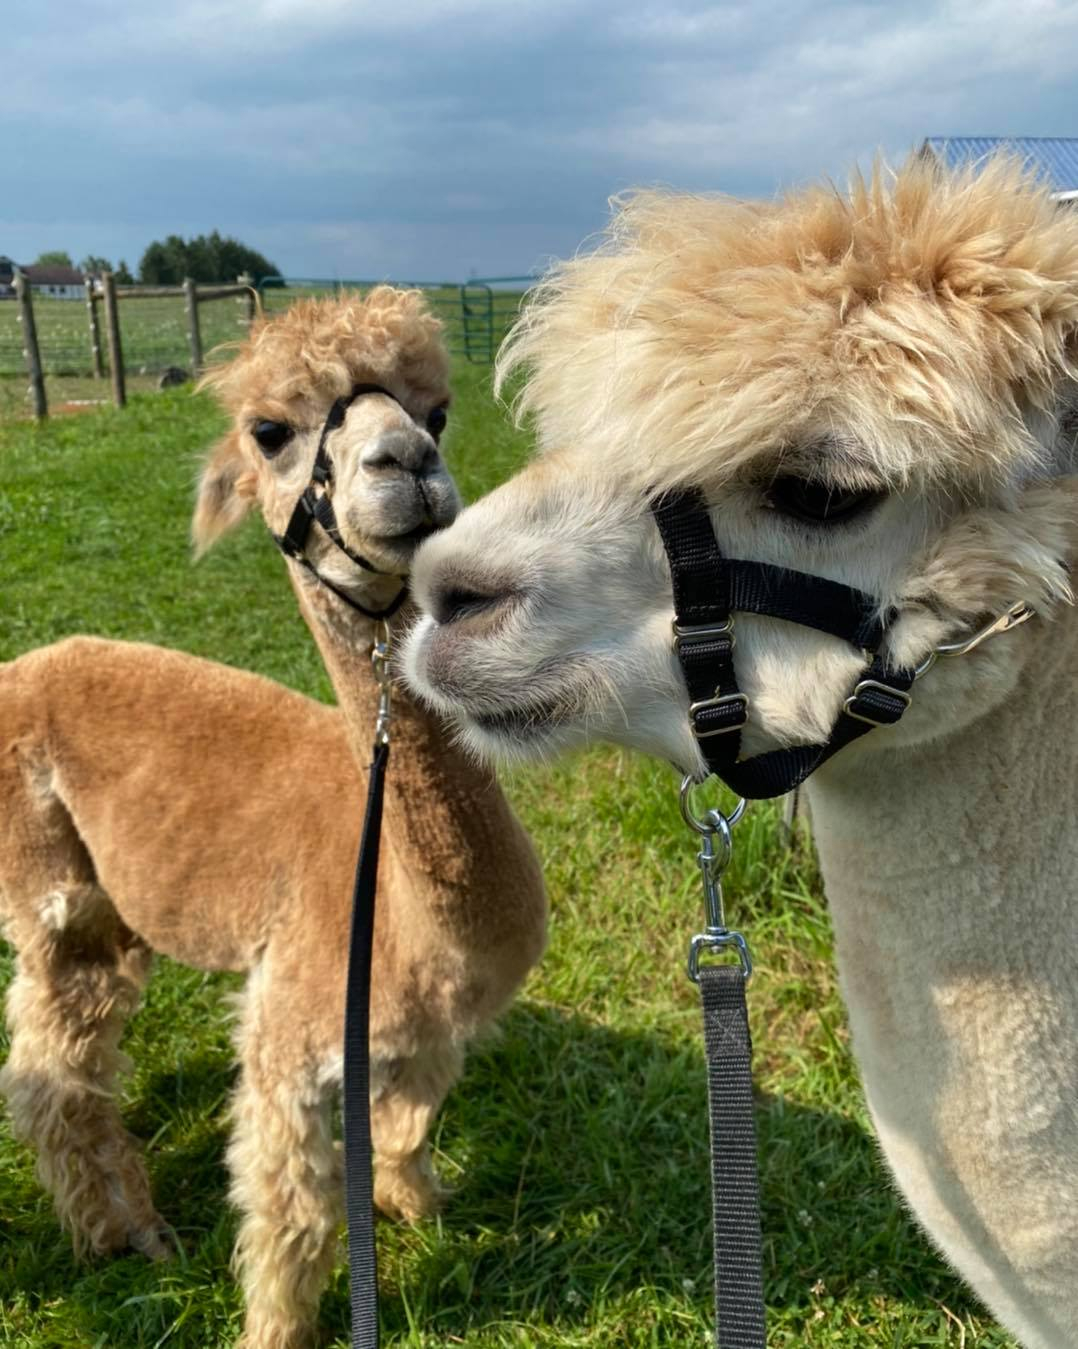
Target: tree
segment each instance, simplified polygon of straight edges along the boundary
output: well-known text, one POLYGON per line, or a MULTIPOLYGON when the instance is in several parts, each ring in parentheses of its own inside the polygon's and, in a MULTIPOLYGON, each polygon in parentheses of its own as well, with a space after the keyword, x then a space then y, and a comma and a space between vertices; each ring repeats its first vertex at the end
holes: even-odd
POLYGON ((139 267, 139 281, 144 284, 173 284, 173 269, 166 249, 163 243, 155 242, 149 245, 142 256, 139 267))
POLYGON ((88 255, 79 262, 79 270, 86 274, 97 276, 104 272, 112 270, 112 264, 107 258, 95 255, 88 255))
POLYGON ((120 285, 135 285, 135 279, 123 258, 114 268, 110 260, 102 256, 88 255, 79 263, 79 268, 82 272, 96 277, 105 272, 113 272, 116 283, 120 285))
POLYGON ((145 251, 139 265, 139 279, 143 284, 160 285, 179 285, 187 276, 201 283, 230 283, 245 271, 256 279, 277 274, 277 266, 255 250, 215 230, 208 235, 202 235, 186 240, 177 235, 169 235, 162 241, 153 241, 145 251))
POLYGON ((74 267, 69 252, 61 250, 50 250, 40 253, 34 265, 39 266, 59 266, 74 267))

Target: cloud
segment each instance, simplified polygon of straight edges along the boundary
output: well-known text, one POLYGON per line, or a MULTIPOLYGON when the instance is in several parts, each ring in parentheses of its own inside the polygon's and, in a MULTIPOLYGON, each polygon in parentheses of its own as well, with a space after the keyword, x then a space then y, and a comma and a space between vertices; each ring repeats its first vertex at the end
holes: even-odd
POLYGON ((258 246, 289 273, 448 277, 528 269, 546 255, 567 253, 604 222, 606 197, 639 181, 768 195, 787 183, 844 172, 879 149, 899 157, 928 134, 1078 134, 1073 88, 1078 47, 1078 8, 1068 1, 894 3, 776 0, 768 6, 680 1, 629 6, 605 0, 411 0, 397 5, 358 0, 176 0, 162 10, 125 0, 43 0, 6 31, 0 118, 8 183, 18 185, 0 229, 0 251, 28 258, 49 245, 136 257, 152 236, 219 228, 258 246))

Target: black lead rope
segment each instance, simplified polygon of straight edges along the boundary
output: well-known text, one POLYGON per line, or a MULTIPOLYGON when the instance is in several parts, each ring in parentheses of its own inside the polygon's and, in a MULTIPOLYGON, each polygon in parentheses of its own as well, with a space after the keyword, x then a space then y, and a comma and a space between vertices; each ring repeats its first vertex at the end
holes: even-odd
POLYGON ((367 801, 354 884, 346 993, 342 1098, 345 1165, 345 1191, 350 1273, 351 1349, 377 1349, 379 1338, 377 1271, 373 1206, 372 1139, 370 1113, 369 1039, 371 970, 377 874, 386 767, 389 759, 389 741, 376 742, 370 767, 367 801))
MULTIPOLYGON (((354 881, 346 987, 342 1093, 346 1215, 349 1243, 351 1338, 353 1349, 377 1349, 379 1338, 377 1271, 373 1205, 373 1145, 371 1128, 369 1040, 371 969, 378 862, 386 770, 389 756, 387 672, 378 675, 383 689, 369 778, 367 801, 354 881)), ((331 433, 343 424, 348 408, 359 397, 376 393, 400 402, 391 391, 377 384, 360 383, 333 403, 323 425, 310 480, 295 505, 283 535, 271 535, 281 551, 354 610, 372 619, 385 621, 398 611, 409 593, 403 579, 396 597, 382 610, 371 610, 320 573, 306 556, 307 541, 316 522, 339 550, 364 570, 383 575, 368 560, 352 550, 341 536, 328 489, 333 485, 333 470, 326 444, 331 433)))

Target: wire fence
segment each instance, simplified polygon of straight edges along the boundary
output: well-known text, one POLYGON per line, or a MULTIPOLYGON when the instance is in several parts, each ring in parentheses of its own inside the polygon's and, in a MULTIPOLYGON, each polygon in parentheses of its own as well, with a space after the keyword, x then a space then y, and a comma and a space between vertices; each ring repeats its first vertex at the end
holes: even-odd
MULTIPOLYGON (((214 348, 242 339, 259 305, 269 315, 280 313, 301 297, 369 291, 377 281, 267 276, 254 285, 161 287, 115 287, 115 324, 123 378, 117 383, 111 359, 103 281, 88 284, 84 301, 28 293, 25 300, 0 301, 0 417, 105 402, 111 396, 121 403, 127 389, 151 389, 160 383, 196 375, 214 348), (36 331, 36 358, 31 355, 26 306, 30 306, 29 326, 36 331)), ((412 283, 424 292, 432 309, 443 320, 448 346, 454 358, 477 364, 491 363, 533 280, 533 276, 477 278, 466 282, 412 283)))
MULTIPOLYGON (((156 376, 169 367, 190 368, 192 358, 183 296, 128 300, 122 287, 118 291, 124 364, 127 374, 156 376)), ((52 376, 95 376, 95 365, 90 323, 85 302, 35 297, 33 303, 43 373, 52 376)), ((242 297, 211 301, 201 305, 200 324, 204 349, 244 337, 248 323, 246 306, 242 297)), ((26 374, 23 336, 16 303, 0 303, 0 376, 13 376, 26 374)))

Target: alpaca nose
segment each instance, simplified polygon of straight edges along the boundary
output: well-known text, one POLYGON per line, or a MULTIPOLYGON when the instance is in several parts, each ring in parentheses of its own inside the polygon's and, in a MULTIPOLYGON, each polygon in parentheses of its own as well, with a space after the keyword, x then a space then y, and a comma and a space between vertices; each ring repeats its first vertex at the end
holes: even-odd
POLYGON ((480 580, 472 576, 455 575, 450 571, 433 576, 426 587, 425 605, 435 620, 441 625, 459 624, 481 620, 486 624, 503 615, 519 597, 516 591, 494 580, 480 580))
POLYGON ((398 470, 417 476, 424 476, 433 472, 439 464, 439 452, 428 436, 410 433, 400 428, 393 428, 383 432, 365 448, 361 455, 361 463, 367 469, 377 471, 398 470))

